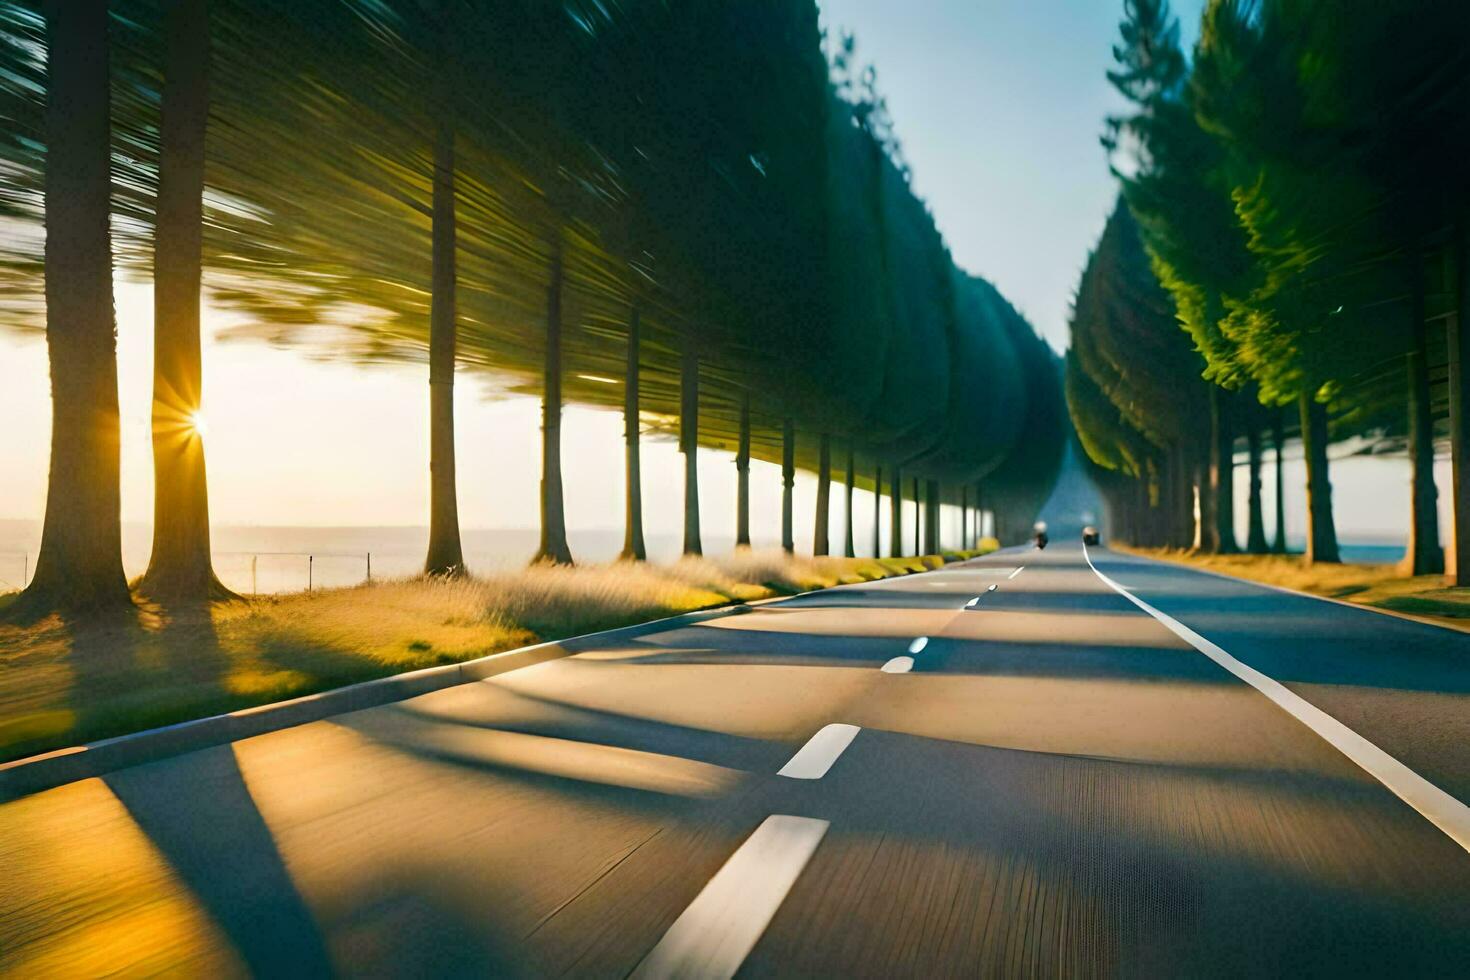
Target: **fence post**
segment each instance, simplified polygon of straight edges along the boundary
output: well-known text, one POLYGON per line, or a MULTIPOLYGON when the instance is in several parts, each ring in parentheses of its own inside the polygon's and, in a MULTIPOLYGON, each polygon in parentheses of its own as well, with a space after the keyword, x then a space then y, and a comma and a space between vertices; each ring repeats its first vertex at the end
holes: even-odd
POLYGON ((367 552, 366 561, 367 559, 367 583, 372 584, 372 575, 371 552, 367 552))
POLYGON ((252 555, 251 569, 252 581, 252 595, 258 595, 257 568, 258 555, 252 555))
POLYGON ((308 555, 308 593, 312 592, 313 588, 313 577, 314 555, 308 555))

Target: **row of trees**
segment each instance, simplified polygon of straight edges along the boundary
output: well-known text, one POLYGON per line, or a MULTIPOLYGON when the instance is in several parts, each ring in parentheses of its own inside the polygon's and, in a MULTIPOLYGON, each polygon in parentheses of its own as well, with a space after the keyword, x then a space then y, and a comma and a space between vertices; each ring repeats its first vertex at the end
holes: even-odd
MULTIPOLYGON (((1056 475, 1064 433, 1058 373, 1051 352, 991 286, 956 269, 928 211, 912 192, 871 69, 859 69, 850 39, 824 54, 815 3, 401 0, 60 0, 0 3, 1 166, 6 176, 0 221, 47 232, 7 238, 0 293, 9 326, 46 328, 53 382, 52 477, 40 561, 23 605, 45 608, 126 602, 118 545, 117 408, 111 281, 113 265, 155 280, 155 544, 143 589, 164 598, 224 594, 211 570, 204 457, 200 431, 200 283, 218 303, 252 314, 238 334, 364 362, 429 361, 431 496, 427 573, 461 571, 452 386, 464 369, 543 400, 542 560, 569 563, 561 474, 560 415, 567 400, 625 412, 628 558, 644 557, 638 451, 644 432, 676 432, 686 459, 685 552, 701 552, 696 453, 700 445, 734 451, 740 482, 739 543, 749 544, 747 468, 754 457, 782 463, 785 489, 784 545, 794 547, 790 503, 796 466, 818 471, 815 552, 825 554, 834 457, 848 487, 921 486, 936 543, 940 501, 990 509, 1003 529, 1030 520, 1056 475)), ((905 550, 896 522, 890 550, 905 550)))
POLYGON ((1297 0, 1211 0, 1203 13, 1199 43, 1187 58, 1166 0, 1127 0, 1112 81, 1132 109, 1110 120, 1104 140, 1124 192, 1079 285, 1067 371, 1068 405, 1088 456, 1100 468, 1119 532, 1140 542, 1234 551, 1233 454, 1243 437, 1249 462, 1248 550, 1284 549, 1279 478, 1273 541, 1261 510, 1260 473, 1265 444, 1300 438, 1307 471, 1309 561, 1338 561, 1329 474, 1328 443, 1351 440, 1374 451, 1404 451, 1410 460, 1413 492, 1407 566, 1416 575, 1443 571, 1433 475, 1435 443, 1449 442, 1455 475, 1456 578, 1470 582, 1470 477, 1463 479, 1468 385, 1460 359, 1466 333, 1470 200, 1459 162, 1470 142, 1470 24, 1460 3, 1436 0, 1370 5, 1347 17, 1325 17, 1317 6, 1297 0))

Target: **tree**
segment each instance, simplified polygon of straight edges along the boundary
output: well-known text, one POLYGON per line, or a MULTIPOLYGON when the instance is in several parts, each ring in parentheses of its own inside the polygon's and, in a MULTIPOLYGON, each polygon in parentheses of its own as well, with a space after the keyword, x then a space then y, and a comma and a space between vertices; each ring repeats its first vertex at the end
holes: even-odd
POLYGON ((152 414, 155 500, 152 555, 140 588, 152 597, 169 600, 197 600, 232 597, 213 572, 204 448, 200 319, 202 264, 202 199, 204 188, 210 49, 209 9, 205 0, 174 0, 165 7, 165 64, 162 97, 154 249, 154 384, 152 414))
POLYGON ((76 612, 126 606, 130 601, 121 563, 119 467, 120 437, 109 224, 110 206, 109 26, 106 0, 47 0, 44 7, 47 49, 45 131, 45 284, 47 339, 52 391, 52 432, 49 485, 41 546, 33 579, 17 605, 21 614, 38 614, 54 609, 76 612))

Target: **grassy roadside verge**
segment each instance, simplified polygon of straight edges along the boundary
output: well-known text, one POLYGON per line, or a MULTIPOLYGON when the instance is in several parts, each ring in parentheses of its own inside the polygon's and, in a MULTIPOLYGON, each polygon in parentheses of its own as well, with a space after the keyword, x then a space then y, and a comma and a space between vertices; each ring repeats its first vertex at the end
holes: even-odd
POLYGON ((1302 555, 1213 555, 1181 550, 1132 548, 1113 545, 1116 550, 1176 563, 1378 609, 1411 615, 1470 633, 1470 587, 1452 588, 1444 576, 1406 576, 1398 566, 1373 564, 1307 565, 1302 555))
MULTIPOLYGON (((800 558, 777 552, 746 552, 719 559, 687 559, 667 566, 619 564, 565 568, 541 566, 480 578, 453 580, 406 580, 183 609, 140 605, 136 611, 110 619, 69 622, 56 615, 27 626, 0 622, 0 762, 125 733, 287 699, 392 674, 473 659, 536 642, 559 639, 718 606, 925 571, 979 553, 970 552, 897 559, 800 558)), ((9 599, 0 596, 0 617, 9 599)))

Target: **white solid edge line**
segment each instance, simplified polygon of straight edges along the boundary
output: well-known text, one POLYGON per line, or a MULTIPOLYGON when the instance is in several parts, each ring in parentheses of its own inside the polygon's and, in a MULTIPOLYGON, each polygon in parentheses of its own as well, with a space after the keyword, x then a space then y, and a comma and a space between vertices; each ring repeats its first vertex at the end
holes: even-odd
POLYGON ((860 731, 858 726, 847 724, 836 723, 826 725, 812 736, 777 774, 782 776, 798 779, 818 779, 823 777, 860 731))
POLYGON ((1014 579, 1018 575, 1024 570, 1025 566, 1019 566, 1006 578, 1010 579, 1014 579))
POLYGON ((1470 853, 1470 807, 1433 784, 1363 737, 1270 677, 1243 663, 1209 640, 1147 603, 1097 569, 1084 545, 1084 556, 1089 566, 1102 581, 1229 672, 1255 688, 1346 756, 1470 853))
POLYGON ((732 978, 768 926, 830 826, 828 820, 772 814, 752 833, 710 880, 630 976, 644 980, 678 977, 732 978))
POLYGON ((915 655, 925 649, 929 641, 928 636, 921 636, 912 641, 908 648, 908 652, 915 655))
POLYGON ((907 673, 913 668, 914 664, 913 658, 908 656, 900 656, 890 660, 881 667, 881 671, 887 673, 907 673))

